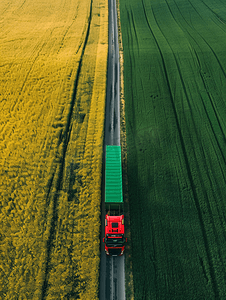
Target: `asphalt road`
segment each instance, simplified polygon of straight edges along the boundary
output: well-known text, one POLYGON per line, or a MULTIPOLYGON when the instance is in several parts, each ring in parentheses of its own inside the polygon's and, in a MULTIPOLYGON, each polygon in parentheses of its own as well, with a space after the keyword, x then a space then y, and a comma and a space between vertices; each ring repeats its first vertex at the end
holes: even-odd
MULTIPOLYGON (((108 76, 106 105, 105 126, 105 145, 120 145, 120 76, 119 55, 118 36, 117 17, 116 4, 115 0, 109 0, 109 43, 108 66, 108 76)), ((118 257, 107 257, 104 250, 104 244, 101 240, 101 256, 100 279, 100 300, 125 300, 125 281, 124 260, 124 256, 118 257)), ((104 224, 105 211, 104 198, 104 179, 105 175, 103 172, 102 209, 102 224, 104 224)), ((104 236, 104 226, 102 226, 101 235, 102 239, 104 236)), ((104 162, 105 160, 105 146, 104 148, 104 162)))

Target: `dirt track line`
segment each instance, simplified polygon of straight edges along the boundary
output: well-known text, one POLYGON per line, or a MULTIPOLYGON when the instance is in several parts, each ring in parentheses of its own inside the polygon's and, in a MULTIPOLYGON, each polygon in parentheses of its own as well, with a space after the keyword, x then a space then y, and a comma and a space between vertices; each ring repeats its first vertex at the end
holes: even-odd
MULTIPOLYGON (((209 266, 212 286, 216 299, 220 298, 217 282, 216 276, 214 271, 214 267, 209 244, 206 230, 204 220, 202 214, 201 208, 193 179, 192 174, 189 163, 188 155, 186 149, 185 143, 179 123, 179 119, 176 110, 175 104, 173 100, 173 97, 170 85, 170 81, 167 73, 167 69, 163 54, 159 44, 152 30, 146 13, 144 4, 142 0, 143 7, 146 20, 150 31, 154 39, 162 60, 163 66, 164 71, 169 92, 173 111, 181 145, 182 151, 184 155, 185 164, 193 196, 193 197, 197 212, 203 237, 204 244, 206 249, 206 253, 209 266)), ((154 18, 155 18, 154 10, 152 10, 154 18)), ((156 18, 155 20, 156 24, 158 25, 156 18)))
POLYGON ((85 39, 78 68, 74 85, 74 92, 73 92, 71 104, 65 131, 61 138, 61 142, 63 142, 63 154, 59 164, 59 170, 57 176, 56 191, 53 196, 53 209, 49 237, 47 243, 47 249, 46 260, 45 275, 42 287, 42 291, 41 300, 45 300, 47 296, 48 286, 49 263, 50 261, 51 252, 53 245, 53 241, 55 236, 56 230, 56 225, 58 217, 57 209, 59 193, 61 189, 66 155, 68 143, 70 139, 72 125, 71 122, 77 91, 79 77, 81 70, 82 62, 85 50, 89 36, 92 18, 92 8, 93 0, 90 0, 90 12, 88 20, 88 25, 85 39))

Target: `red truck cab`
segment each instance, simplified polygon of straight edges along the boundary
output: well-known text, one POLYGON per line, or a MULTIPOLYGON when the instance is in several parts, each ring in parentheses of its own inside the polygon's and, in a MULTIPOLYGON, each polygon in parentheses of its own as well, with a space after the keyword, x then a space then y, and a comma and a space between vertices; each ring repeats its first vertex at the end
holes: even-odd
POLYGON ((124 215, 116 216, 109 216, 108 213, 105 217, 105 238, 103 238, 103 242, 105 243, 105 251, 107 255, 112 256, 119 256, 123 255, 125 248, 125 243, 127 240, 124 236, 124 215))

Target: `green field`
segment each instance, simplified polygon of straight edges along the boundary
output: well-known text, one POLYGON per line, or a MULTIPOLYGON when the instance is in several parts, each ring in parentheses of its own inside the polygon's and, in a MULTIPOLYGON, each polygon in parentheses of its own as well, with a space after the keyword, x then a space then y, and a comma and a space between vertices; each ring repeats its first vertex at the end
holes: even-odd
POLYGON ((226 299, 226 123, 226 1, 219 0, 120 0, 120 9, 124 58, 125 100, 128 162, 129 197, 130 205, 133 267, 135 299, 179 299, 226 299))

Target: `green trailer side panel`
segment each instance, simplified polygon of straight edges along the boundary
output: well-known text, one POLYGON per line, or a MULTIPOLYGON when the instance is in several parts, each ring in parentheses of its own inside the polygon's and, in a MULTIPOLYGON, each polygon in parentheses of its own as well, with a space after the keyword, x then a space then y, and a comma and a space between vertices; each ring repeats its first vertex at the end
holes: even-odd
POLYGON ((121 156, 121 146, 110 145, 106 145, 106 156, 105 177, 105 203, 123 203, 122 184, 122 177, 121 156))

